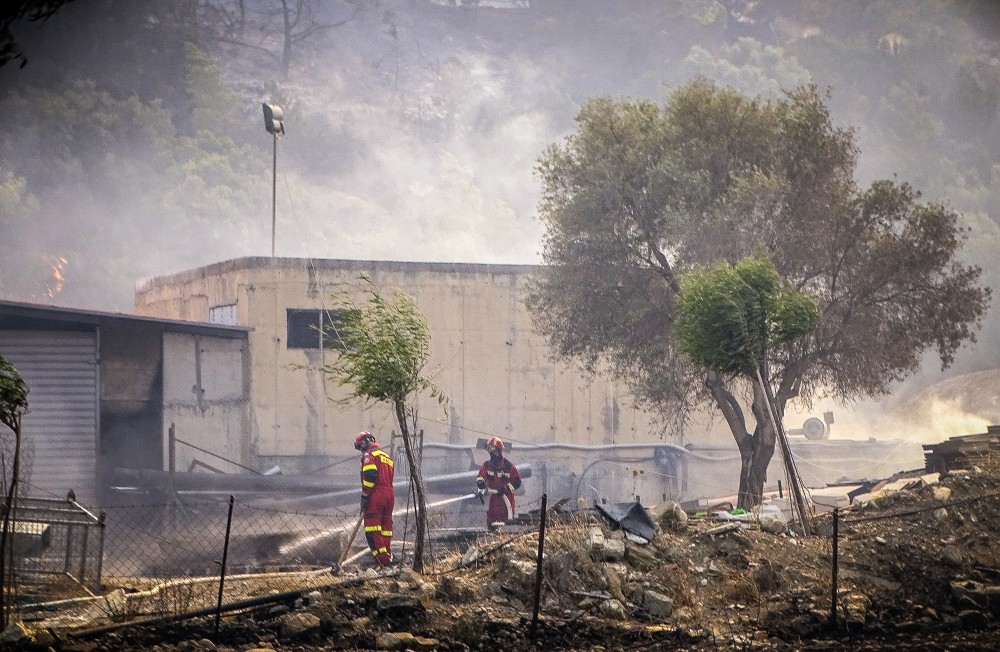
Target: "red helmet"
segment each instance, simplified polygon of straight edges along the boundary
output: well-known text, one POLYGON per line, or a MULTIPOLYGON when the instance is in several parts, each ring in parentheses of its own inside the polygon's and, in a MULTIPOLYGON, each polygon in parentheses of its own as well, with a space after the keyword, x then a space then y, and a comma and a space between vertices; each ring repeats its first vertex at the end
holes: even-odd
POLYGON ((376 441, 374 436, 368 430, 363 430, 357 434, 354 444, 355 449, 359 451, 365 451, 370 445, 376 441))
POLYGON ((495 451, 501 454, 504 452, 505 448, 504 442, 500 438, 493 436, 487 441, 486 448, 489 453, 495 451))

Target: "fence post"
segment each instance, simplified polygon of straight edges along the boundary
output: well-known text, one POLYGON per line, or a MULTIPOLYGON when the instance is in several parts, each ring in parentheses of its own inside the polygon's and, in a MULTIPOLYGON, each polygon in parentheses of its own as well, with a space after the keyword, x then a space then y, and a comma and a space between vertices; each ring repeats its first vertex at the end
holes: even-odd
POLYGON ((89 525, 84 525, 82 529, 82 534, 80 560, 78 580, 81 584, 85 584, 86 576, 87 559, 89 532, 90 529, 89 525))
POLYGON ((838 558, 839 536, 839 515, 838 508, 834 506, 833 513, 832 557, 832 576, 830 626, 832 630, 836 630, 837 626, 837 609, 838 587, 838 558))
POLYGON ((98 534, 99 538, 98 545, 98 555, 96 564, 94 590, 100 590, 101 584, 103 565, 103 558, 106 524, 106 511, 99 511, 98 526, 99 530, 98 534))
POLYGON ((536 570, 534 600, 532 621, 529 635, 532 639, 535 636, 538 620, 542 579, 544 546, 544 538, 546 522, 547 502, 547 494, 543 493, 541 499, 540 523, 536 570))
POLYGON ((224 544, 223 555, 221 564, 220 579, 216 612, 215 617, 215 625, 214 634, 215 642, 218 642, 225 576, 231 528, 232 517, 234 502, 234 496, 230 495, 227 521, 224 544))
MULTIPOLYGON (((74 529, 74 525, 67 525, 66 530, 66 546, 64 564, 64 573, 70 576, 71 560, 72 537, 74 529)), ((66 501, 70 504, 75 500, 75 494, 71 489, 67 495, 66 501)))

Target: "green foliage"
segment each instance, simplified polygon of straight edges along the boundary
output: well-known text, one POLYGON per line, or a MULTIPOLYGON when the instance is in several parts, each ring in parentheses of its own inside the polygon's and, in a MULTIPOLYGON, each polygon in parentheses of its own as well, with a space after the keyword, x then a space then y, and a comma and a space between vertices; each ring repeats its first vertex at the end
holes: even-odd
POLYGON ((956 259, 966 236, 955 213, 939 204, 924 204, 908 184, 880 180, 862 193, 853 182, 858 151, 852 130, 835 127, 823 98, 814 86, 796 89, 777 99, 761 100, 699 78, 671 93, 662 108, 649 101, 594 98, 580 110, 577 129, 563 144, 549 148, 537 167, 544 187, 540 215, 547 228, 543 255, 548 264, 531 287, 528 303, 536 324, 561 356, 577 358, 591 367, 605 358, 648 405, 664 414, 686 414, 695 403, 719 400, 689 368, 670 335, 685 293, 678 278, 683 271, 751 257, 768 257, 784 284, 815 297, 821 317, 813 338, 802 338, 814 327, 812 303, 792 294, 776 300, 765 313, 755 313, 753 296, 764 296, 769 276, 753 265, 739 284, 703 283, 716 300, 716 336, 730 338, 733 348, 713 358, 704 347, 691 347, 710 368, 731 371, 747 368, 765 350, 782 403, 797 392, 805 399, 825 393, 844 400, 882 394, 918 368, 924 350, 934 349, 947 366, 962 343, 971 340, 988 306, 990 291, 979 285, 981 271, 956 259), (767 342, 754 334, 767 331, 767 342), (721 319, 728 312, 741 318, 721 319))
POLYGON ((806 293, 792 290, 784 286, 777 272, 769 261, 760 259, 746 259, 733 266, 723 261, 706 270, 694 270, 684 275, 677 303, 678 316, 673 329, 681 351, 699 366, 724 374, 745 374, 752 377, 771 347, 787 344, 813 333, 819 322, 819 309, 815 300, 806 293))
POLYGON ((0 352, 0 422, 15 431, 19 417, 28 409, 27 395, 29 390, 15 367, 0 352))
POLYGON ((443 405, 448 400, 433 383, 422 375, 430 355, 430 336, 427 324, 412 298, 398 289, 390 299, 382 294, 370 278, 362 275, 367 301, 359 305, 346 290, 334 299, 343 310, 342 316, 326 335, 327 340, 336 344, 338 356, 335 361, 324 366, 323 370, 340 385, 350 388, 349 401, 358 399, 368 402, 387 402, 393 404, 405 404, 413 394, 427 391, 443 405))

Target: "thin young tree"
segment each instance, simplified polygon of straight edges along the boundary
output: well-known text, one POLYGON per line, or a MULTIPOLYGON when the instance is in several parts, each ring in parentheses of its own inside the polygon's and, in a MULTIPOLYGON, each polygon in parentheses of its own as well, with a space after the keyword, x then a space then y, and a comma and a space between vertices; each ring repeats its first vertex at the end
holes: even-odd
MULTIPOLYGON (((757 422, 760 441, 753 445, 747 440, 737 440, 742 456, 753 458, 758 455, 770 457, 774 451, 776 442, 780 443, 786 471, 793 479, 790 486, 801 525, 806 526, 806 510, 788 447, 775 417, 778 412, 769 384, 768 352, 774 348, 787 346, 813 335, 818 327, 820 318, 819 303, 809 293, 796 290, 783 281, 769 260, 761 258, 747 258, 734 265, 722 261, 707 269, 695 269, 681 276, 674 333, 680 351, 698 367, 730 383, 739 377, 752 388, 751 412, 757 422)), ((727 420, 742 422, 743 413, 724 404, 721 408, 727 420)), ((752 464, 742 467, 741 486, 749 484, 752 464)))
POLYGON ((6 628, 10 621, 11 602, 8 597, 14 584, 14 569, 11 539, 11 529, 14 518, 18 485, 21 443, 21 429, 22 415, 27 411, 28 405, 27 399, 28 389, 16 368, 0 353, 0 424, 10 429, 14 436, 14 451, 9 482, 7 486, 3 507, 3 518, 0 530, 0 629, 6 628))
POLYGON ((421 468, 421 457, 417 440, 417 398, 424 391, 445 407, 449 399, 423 373, 430 356, 430 330, 414 299, 400 289, 390 297, 385 296, 368 276, 362 275, 361 280, 366 301, 358 303, 348 287, 334 297, 339 313, 337 320, 326 327, 324 339, 337 351, 336 359, 320 369, 339 385, 349 388, 349 393, 343 402, 386 403, 392 410, 400 430, 410 475, 410 485, 414 496, 416 532, 413 555, 413 569, 419 572, 423 571, 425 542, 427 528, 426 497, 421 468))

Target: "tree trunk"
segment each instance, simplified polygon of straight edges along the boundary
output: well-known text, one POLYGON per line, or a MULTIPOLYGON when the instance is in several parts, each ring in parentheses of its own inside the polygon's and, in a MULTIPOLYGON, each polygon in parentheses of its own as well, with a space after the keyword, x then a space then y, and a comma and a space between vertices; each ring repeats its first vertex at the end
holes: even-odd
POLYGON ((21 418, 18 414, 11 425, 15 436, 14 455, 12 465, 11 479, 3 507, 2 529, 0 527, 0 629, 5 629, 10 623, 10 616, 15 596, 15 582, 13 558, 13 545, 11 531, 14 518, 19 474, 19 460, 21 445, 21 418))
POLYGON ((426 529, 426 497, 419 457, 417 456, 413 442, 411 438, 405 412, 405 404, 397 401, 394 406, 403 441, 409 469, 411 485, 414 492, 415 525, 416 531, 414 544, 413 569, 418 572, 423 572, 423 560, 426 529))
POLYGON ((738 508, 750 509, 761 504, 763 500, 763 488, 767 478, 767 470, 774 453, 776 440, 768 411, 764 389, 754 381, 753 402, 751 407, 756 423, 753 435, 736 438, 741 457, 740 487, 738 497, 738 508))
POLYGON ((766 473, 774 452, 775 444, 773 433, 769 437, 764 434, 760 425, 755 428, 754 433, 738 441, 741 457, 741 463, 740 482, 737 507, 744 509, 750 509, 762 503, 763 497, 763 487, 767 478, 766 473))

